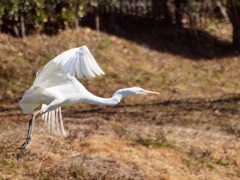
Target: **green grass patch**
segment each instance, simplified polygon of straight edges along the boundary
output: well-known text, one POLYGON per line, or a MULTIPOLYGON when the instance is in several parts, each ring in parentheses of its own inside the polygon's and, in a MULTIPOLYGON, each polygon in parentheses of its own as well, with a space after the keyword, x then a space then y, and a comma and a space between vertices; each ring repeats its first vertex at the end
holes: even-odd
POLYGON ((135 141, 134 139, 134 143, 137 145, 146 146, 144 147, 153 148, 167 147, 173 149, 178 149, 175 146, 168 141, 164 139, 156 139, 146 138, 138 137, 135 141))
POLYGON ((206 168, 210 170, 211 172, 214 168, 214 164, 210 161, 207 160, 203 158, 192 157, 188 157, 185 159, 185 163, 188 167, 188 168, 198 171, 204 168, 206 168))
POLYGON ((39 180, 50 180, 51 179, 48 174, 47 172, 43 171, 44 172, 40 172, 38 175, 39 180))
POLYGON ((90 174, 82 165, 72 164, 68 167, 68 174, 69 178, 74 179, 86 179, 90 178, 90 174))
POLYGON ((225 167, 229 167, 230 163, 230 161, 226 160, 221 160, 217 163, 220 165, 225 167))

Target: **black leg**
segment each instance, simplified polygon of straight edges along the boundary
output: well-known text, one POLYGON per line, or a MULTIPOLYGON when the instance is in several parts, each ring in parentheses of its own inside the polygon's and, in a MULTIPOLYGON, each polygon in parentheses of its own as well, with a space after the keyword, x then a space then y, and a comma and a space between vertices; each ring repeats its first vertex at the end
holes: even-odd
POLYGON ((18 155, 17 156, 17 160, 18 160, 24 156, 26 152, 28 146, 32 136, 33 128, 34 127, 35 115, 33 115, 29 122, 29 126, 28 133, 27 137, 25 141, 19 149, 20 149, 20 151, 18 155))

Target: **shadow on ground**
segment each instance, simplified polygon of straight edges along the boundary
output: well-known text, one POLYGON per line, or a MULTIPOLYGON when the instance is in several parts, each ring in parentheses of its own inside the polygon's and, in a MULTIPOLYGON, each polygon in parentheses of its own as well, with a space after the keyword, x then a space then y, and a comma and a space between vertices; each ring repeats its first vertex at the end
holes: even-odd
MULTIPOLYGON (((128 16, 121 19, 116 20, 116 24, 114 28, 109 28, 109 21, 104 20, 108 18, 104 17, 102 19, 103 32, 104 31, 107 33, 111 34, 127 39, 136 43, 144 45, 150 48, 161 52, 165 52, 180 56, 194 60, 204 59, 205 60, 210 60, 215 58, 230 57, 239 54, 231 45, 231 39, 227 40, 221 40, 209 33, 205 31, 192 28, 185 28, 179 27, 175 25, 169 25, 153 22, 150 20, 138 17, 128 16)), ((88 24, 89 27, 94 28, 94 25, 88 24)), ((221 31, 218 29, 214 31, 221 31)), ((84 26, 84 20, 83 23, 84 26)))

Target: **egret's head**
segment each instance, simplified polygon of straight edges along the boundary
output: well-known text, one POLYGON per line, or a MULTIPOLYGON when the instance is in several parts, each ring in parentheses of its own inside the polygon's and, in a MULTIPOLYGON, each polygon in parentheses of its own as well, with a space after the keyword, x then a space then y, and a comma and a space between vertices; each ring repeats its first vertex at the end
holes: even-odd
POLYGON ((134 92, 134 94, 141 95, 155 94, 160 94, 160 93, 152 91, 142 89, 142 88, 137 87, 133 87, 132 89, 134 92))
POLYGON ((133 87, 131 88, 121 89, 116 92, 116 93, 120 94, 124 96, 135 95, 141 95, 156 94, 160 94, 160 93, 152 91, 142 89, 142 88, 137 87, 133 87))

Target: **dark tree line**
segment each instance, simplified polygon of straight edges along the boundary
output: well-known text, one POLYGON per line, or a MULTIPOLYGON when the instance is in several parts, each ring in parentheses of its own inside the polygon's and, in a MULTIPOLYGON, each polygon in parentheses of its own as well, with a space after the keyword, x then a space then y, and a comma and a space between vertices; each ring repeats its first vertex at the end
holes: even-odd
POLYGON ((227 4, 229 17, 231 21, 233 28, 233 45, 238 48, 239 51, 240 49, 240 1, 238 0, 228 0, 228 3, 227 4))
POLYGON ((164 25, 169 24, 175 24, 180 27, 186 25, 193 26, 196 28, 201 28, 207 20, 214 18, 227 20, 231 22, 233 29, 233 45, 240 50, 240 0, 0 0, 0 31, 9 32, 17 36, 23 37, 34 32, 39 32, 56 33, 59 29, 70 28, 74 28, 78 29, 83 22, 87 25, 92 23, 97 30, 109 28, 117 30, 118 28, 119 19, 123 17, 136 17, 143 21, 164 25), (100 20, 104 18, 104 22, 100 20))

